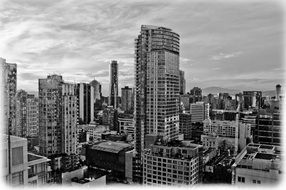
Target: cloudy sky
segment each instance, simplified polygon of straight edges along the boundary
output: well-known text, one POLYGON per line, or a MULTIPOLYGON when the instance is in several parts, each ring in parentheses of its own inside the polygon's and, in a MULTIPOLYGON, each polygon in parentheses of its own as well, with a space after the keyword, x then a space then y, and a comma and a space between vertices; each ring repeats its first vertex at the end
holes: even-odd
POLYGON ((74 82, 89 82, 94 78, 103 84, 103 94, 107 96, 109 81, 109 62, 114 59, 119 61, 119 88, 126 85, 133 86, 134 74, 134 40, 139 33, 141 24, 164 26, 170 28, 180 35, 180 68, 185 71, 188 92, 193 86, 205 87, 216 86, 234 89, 252 89, 269 90, 274 89, 277 83, 282 83, 284 74, 283 59, 283 10, 280 1, 231 1, 204 1, 178 0, 174 1, 164 0, 148 1, 144 0, 81 0, 0 0, 0 57, 5 58, 9 63, 18 63, 18 89, 24 89, 35 92, 38 88, 38 78, 44 78, 49 74, 62 74, 65 81, 74 82))

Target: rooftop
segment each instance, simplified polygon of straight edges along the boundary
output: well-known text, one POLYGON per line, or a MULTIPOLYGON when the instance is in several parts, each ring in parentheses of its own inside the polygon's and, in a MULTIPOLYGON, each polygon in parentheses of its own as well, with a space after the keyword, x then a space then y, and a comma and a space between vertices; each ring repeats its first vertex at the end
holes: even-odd
POLYGON ((84 177, 80 179, 77 177, 72 178, 71 181, 77 183, 84 184, 95 180, 107 174, 103 171, 98 169, 88 168, 84 175, 84 177))
POLYGON ((115 153, 117 153, 125 149, 126 148, 132 147, 131 146, 131 145, 127 143, 120 142, 104 141, 103 142, 95 143, 97 144, 93 145, 91 149, 97 150, 110 152, 115 153))
POLYGON ((28 165, 32 165, 36 164, 43 163, 50 161, 51 160, 46 157, 38 155, 28 152, 28 165))
POLYGON ((43 157, 36 155, 28 153, 28 162, 30 161, 39 160, 37 159, 42 159, 43 157))
MULTIPOLYGON (((10 135, 11 142, 28 141, 27 140, 27 139, 21 137, 10 135)), ((2 142, 6 142, 4 143, 8 142, 8 135, 4 134, 3 136, 2 134, 2 140, 3 138, 2 142)))
POLYGON ((160 138, 158 138, 154 145, 164 146, 171 147, 181 147, 192 148, 194 149, 200 146, 202 145, 191 143, 191 141, 186 141, 174 140, 166 142, 164 141, 160 138))
POLYGON ((281 151, 279 146, 266 145, 262 144, 249 144, 245 149, 241 151, 241 152, 236 158, 236 166, 239 168, 245 168, 259 170, 267 171, 271 169, 279 170, 281 166, 281 151))

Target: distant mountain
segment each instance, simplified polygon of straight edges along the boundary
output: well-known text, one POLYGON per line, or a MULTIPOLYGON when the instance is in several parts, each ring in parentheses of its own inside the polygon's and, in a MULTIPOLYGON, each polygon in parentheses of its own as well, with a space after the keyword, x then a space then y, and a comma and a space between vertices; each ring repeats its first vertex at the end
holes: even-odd
MULTIPOLYGON (((225 93, 229 93, 230 95, 234 95, 240 92, 241 92, 242 94, 243 90, 231 89, 219 87, 209 87, 202 89, 203 96, 204 95, 212 94, 225 93)), ((262 91, 262 96, 264 97, 268 96, 271 97, 276 96, 276 91, 274 90, 268 90, 266 91, 262 91)))
POLYGON ((202 89, 203 96, 204 95, 212 94, 225 93, 229 93, 230 95, 234 95, 240 92, 242 92, 242 91, 235 89, 231 89, 219 87, 209 87, 202 89))
POLYGON ((276 96, 276 90, 270 90, 266 91, 263 91, 262 94, 263 97, 269 96, 270 97, 276 96))

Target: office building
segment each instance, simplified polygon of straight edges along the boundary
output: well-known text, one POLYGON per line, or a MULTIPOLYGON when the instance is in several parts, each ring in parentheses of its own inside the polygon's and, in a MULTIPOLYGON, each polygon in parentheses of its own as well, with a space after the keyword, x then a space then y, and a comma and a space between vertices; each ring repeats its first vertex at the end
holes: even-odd
POLYGON ((124 112, 131 113, 132 111, 132 88, 130 88, 127 86, 123 87, 125 88, 121 88, 121 107, 124 112))
POLYGON ((30 94, 27 99, 27 136, 30 137, 38 137, 39 133, 39 112, 38 97, 37 99, 34 95, 30 94))
POLYGON ((94 97, 93 95, 94 99, 94 102, 98 102, 96 101, 101 100, 102 94, 102 87, 100 83, 96 80, 92 80, 90 83, 91 87, 92 85, 94 89, 94 97))
POLYGON ((118 106, 118 65, 117 61, 113 60, 110 64, 110 74, 109 72, 110 77, 110 81, 109 96, 109 106, 112 106, 116 109, 118 106))
POLYGON ((190 106, 190 112, 192 116, 192 120, 193 124, 195 122, 202 122, 206 119, 209 119, 209 106, 208 102, 207 104, 203 102, 195 102, 197 103, 192 103, 190 106))
POLYGON ((78 111, 77 102, 78 102, 76 90, 78 85, 74 84, 64 83, 62 86, 62 96, 63 110, 62 114, 63 120, 61 135, 62 135, 62 144, 61 142, 62 149, 62 153, 65 153, 69 155, 74 154, 76 154, 77 146, 77 133, 78 115, 77 117, 78 111))
POLYGON ((204 123, 204 133, 201 137, 202 144, 206 147, 216 148, 216 149, 220 148, 225 149, 230 148, 231 152, 236 155, 238 150, 242 150, 248 143, 252 142, 251 125, 252 124, 248 124, 241 122, 243 121, 231 121, 211 120, 206 120, 202 123, 204 123), (223 148, 221 147, 224 146, 223 148))
POLYGON ((18 92, 17 90, 16 101, 16 134, 14 135, 21 137, 34 137, 38 136, 38 101, 35 97, 34 95, 30 94, 23 90, 19 90, 18 92))
POLYGON ((102 120, 102 124, 105 125, 109 125, 109 129, 113 131, 118 131, 118 113, 116 109, 115 109, 111 106, 107 106, 103 111, 102 120))
POLYGON ((261 108, 262 104, 262 92, 260 91, 243 91, 243 100, 244 104, 243 108, 247 109, 251 108, 255 108, 257 109, 261 108))
POLYGON ((17 136, 26 138, 27 136, 27 128, 28 130, 27 123, 27 96, 28 96, 27 92, 23 90, 18 90, 16 96, 16 131, 15 135, 17 136))
POLYGON ((260 110, 257 115, 256 122, 256 128, 255 126, 253 137, 254 135, 254 142, 257 143, 265 144, 274 145, 280 146, 281 144, 282 129, 281 126, 281 113, 279 112, 273 112, 271 113, 260 110))
POLYGON ((130 140, 134 140, 135 138, 135 131, 133 115, 131 114, 118 114, 118 118, 119 132, 120 134, 123 133, 127 135, 129 139, 130 140))
POLYGON ((184 95, 180 95, 180 103, 181 103, 183 108, 181 112, 182 113, 190 113, 190 104, 191 96, 188 94, 182 94, 184 95))
POLYGON ((76 128, 78 120, 77 121, 78 111, 77 103, 78 101, 76 92, 77 87, 76 84, 72 84, 64 83, 62 76, 58 75, 50 75, 45 79, 39 79, 39 140, 40 152, 42 155, 49 156, 55 154, 67 153, 68 155, 76 153, 77 136, 77 132, 76 128))
POLYGON ((95 101, 94 94, 94 87, 91 85, 87 83, 80 83, 78 84, 77 85, 77 100, 78 98, 79 122, 81 124, 89 124, 89 123, 94 121, 94 105, 95 101))
POLYGON ((281 147, 277 146, 261 144, 255 144, 251 143, 246 146, 236 158, 235 162, 232 166, 232 183, 239 186, 244 185, 258 185, 262 187, 266 185, 274 184, 278 184, 278 182, 282 180, 282 174, 283 170, 281 156, 281 147))
POLYGON ((0 57, 0 62, 1 82, 1 86, 3 90, 0 95, 1 95, 0 100, 1 98, 1 106, 2 104, 4 109, 3 116, 4 120, 3 121, 3 126, 8 126, 2 128, 2 133, 4 133, 8 134, 8 128, 10 132, 10 133, 14 135, 16 134, 16 99, 17 79, 17 65, 13 63, 7 63, 6 60, 0 57))
POLYGON ((144 185, 150 185, 154 186, 169 185, 177 186, 184 185, 193 185, 199 183, 201 180, 203 164, 202 154, 203 152, 202 145, 194 144, 189 143, 191 142, 185 141, 181 142, 176 140, 165 143, 159 140, 153 145, 151 145, 151 149, 144 152, 143 161, 144 167, 143 173, 143 177, 144 185))
POLYGON ((186 85, 185 76, 185 72, 181 70, 180 71, 180 95, 182 95, 186 93, 186 85))
POLYGON ((184 136, 184 140, 191 140, 192 136, 192 119, 191 114, 183 113, 182 112, 179 116, 179 130, 180 134, 183 134, 184 136))
POLYGON ((86 157, 87 165, 94 167, 101 168, 99 169, 112 170, 113 174, 119 177, 125 177, 125 153, 133 149, 131 145, 127 143, 120 142, 106 141, 101 141, 103 142, 98 142, 93 144, 93 145, 88 146, 86 150, 86 157))
POLYGON ((191 98, 190 99, 190 103, 192 103, 201 102, 202 100, 202 89, 198 87, 194 87, 194 88, 190 90, 190 94, 191 98))
POLYGON ((220 136, 231 137, 235 137, 235 133, 238 127, 236 121, 230 121, 212 120, 206 120, 202 123, 204 123, 204 134, 211 135, 217 136, 216 135, 220 136))

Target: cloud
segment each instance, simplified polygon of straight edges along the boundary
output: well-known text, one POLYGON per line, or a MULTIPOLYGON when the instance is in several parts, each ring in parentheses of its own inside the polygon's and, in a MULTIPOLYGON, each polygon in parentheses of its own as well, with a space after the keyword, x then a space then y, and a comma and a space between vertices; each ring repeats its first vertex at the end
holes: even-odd
POLYGON ((239 56, 239 55, 243 53, 241 52, 235 52, 231 53, 227 53, 229 54, 224 53, 220 53, 217 55, 212 56, 211 59, 211 60, 218 61, 223 59, 227 59, 239 56))
MULTIPOLYGON (((282 39, 283 35, 283 10, 276 2, 255 1, 230 3, 222 1, 215 2, 211 1, 192 1, 182 0, 178 1, 164 0, 153 1, 149 0, 131 0, 121 1, 87 0, 83 1, 71 0, 46 1, 30 0, 2 0, 0 4, 0 54, 10 62, 16 62, 18 66, 18 75, 24 80, 19 80, 17 86, 32 91, 37 90, 37 81, 39 77, 44 77, 50 73, 61 73, 65 80, 88 82, 95 78, 103 84, 103 92, 107 95, 109 83, 109 64, 112 59, 118 60, 120 85, 134 85, 134 40, 139 34, 141 24, 148 24, 169 27, 180 35, 180 69, 185 71, 186 82, 189 87, 195 83, 197 86, 204 85, 205 77, 214 80, 225 79, 233 77, 261 78, 262 72, 269 81, 276 76, 283 77, 283 70, 276 70, 276 75, 272 72, 267 72, 276 68, 281 68, 283 49, 282 39)), ((249 85, 256 85, 255 81, 249 81, 249 85)), ((269 89, 273 87, 270 83, 265 83, 269 89)))

